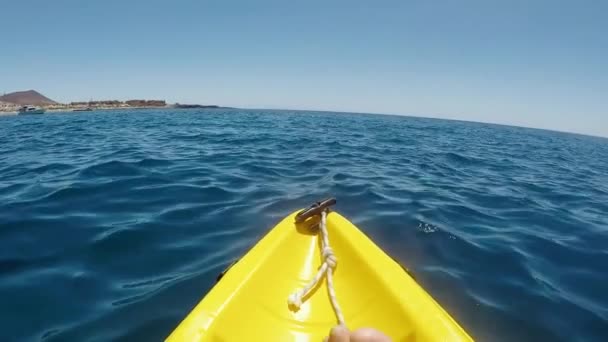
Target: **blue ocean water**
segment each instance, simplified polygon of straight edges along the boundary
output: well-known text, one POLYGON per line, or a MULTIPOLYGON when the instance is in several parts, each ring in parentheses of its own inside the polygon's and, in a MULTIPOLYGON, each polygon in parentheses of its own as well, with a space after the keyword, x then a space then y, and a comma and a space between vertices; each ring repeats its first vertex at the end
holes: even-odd
POLYGON ((539 130, 473 123, 393 116, 337 113, 237 110, 148 110, 0 117, 0 341, 53 341, 162 340, 214 284, 217 273, 242 254, 286 214, 330 195, 338 198, 337 210, 354 222, 399 262, 408 267, 419 281, 474 338, 484 341, 562 340, 577 341, 608 340, 608 139, 539 130))

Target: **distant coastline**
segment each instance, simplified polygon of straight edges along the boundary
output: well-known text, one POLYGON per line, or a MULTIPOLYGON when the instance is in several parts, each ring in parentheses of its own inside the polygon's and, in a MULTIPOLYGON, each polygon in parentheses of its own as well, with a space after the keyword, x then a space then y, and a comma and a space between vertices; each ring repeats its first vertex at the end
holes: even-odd
POLYGON ((174 108, 182 109, 199 108, 205 108, 209 109, 220 108, 225 108, 215 105, 187 104, 167 104, 165 100, 156 100, 136 99, 124 101, 116 100, 88 101, 84 101, 65 103, 59 103, 48 98, 34 90, 29 90, 0 95, 0 115, 16 115, 20 107, 27 105, 39 107, 44 109, 48 112, 85 112, 97 110, 141 109, 151 109, 174 108))

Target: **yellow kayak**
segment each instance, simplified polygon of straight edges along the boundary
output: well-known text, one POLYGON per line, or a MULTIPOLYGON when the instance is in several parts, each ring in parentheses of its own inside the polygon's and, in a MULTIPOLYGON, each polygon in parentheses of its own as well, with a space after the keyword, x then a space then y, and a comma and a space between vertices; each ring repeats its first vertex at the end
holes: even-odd
POLYGON ((472 341, 470 337, 430 295, 416 283, 406 271, 349 221, 337 213, 328 211, 327 207, 336 201, 319 202, 302 212, 289 215, 275 227, 225 273, 221 279, 168 337, 168 341, 321 341, 340 320, 332 303, 331 292, 337 301, 345 325, 352 330, 363 327, 371 327, 381 331, 395 341, 472 341), (327 273, 300 300, 299 307, 293 305, 293 296, 308 285, 327 259, 320 227, 325 222, 325 234, 337 261, 332 267, 326 265, 322 268, 332 270, 332 289, 328 289, 327 273))

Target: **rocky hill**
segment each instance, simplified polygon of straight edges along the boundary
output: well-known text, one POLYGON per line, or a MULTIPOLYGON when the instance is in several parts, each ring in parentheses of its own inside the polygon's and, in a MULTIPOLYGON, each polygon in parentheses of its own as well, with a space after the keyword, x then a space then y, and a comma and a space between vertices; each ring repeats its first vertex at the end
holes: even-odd
POLYGON ((53 105, 58 103, 46 97, 38 92, 34 90, 29 90, 27 91, 23 91, 15 92, 7 94, 0 96, 0 102, 6 102, 19 105, 34 105, 36 106, 53 105))

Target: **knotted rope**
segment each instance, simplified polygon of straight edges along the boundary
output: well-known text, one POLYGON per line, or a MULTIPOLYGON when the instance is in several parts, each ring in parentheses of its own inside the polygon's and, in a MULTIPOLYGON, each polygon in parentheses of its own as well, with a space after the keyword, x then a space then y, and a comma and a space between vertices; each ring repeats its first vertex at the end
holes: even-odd
POLYGON ((324 261, 316 274, 305 287, 291 294, 288 298, 288 304, 293 306, 298 310, 302 304, 302 300, 321 280, 324 274, 326 276, 328 293, 330 298, 330 301, 337 318, 339 325, 345 325, 344 317, 338 302, 333 284, 333 272, 337 264, 337 259, 329 243, 329 241, 326 223, 327 211, 321 211, 321 220, 319 226, 319 232, 321 239, 321 247, 323 259, 324 261))

